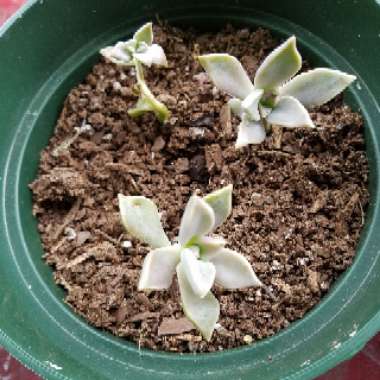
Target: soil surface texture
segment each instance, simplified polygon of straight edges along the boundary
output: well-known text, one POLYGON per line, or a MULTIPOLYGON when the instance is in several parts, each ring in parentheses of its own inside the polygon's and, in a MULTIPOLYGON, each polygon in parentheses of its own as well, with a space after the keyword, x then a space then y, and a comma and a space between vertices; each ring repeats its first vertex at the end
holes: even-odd
POLYGON ((66 289, 66 302, 93 325, 135 342, 139 347, 178 352, 211 352, 250 344, 274 334, 305 315, 328 291, 334 282, 352 263, 369 199, 367 188, 368 168, 364 142, 362 117, 344 104, 340 97, 310 113, 317 129, 274 129, 263 144, 235 150, 237 119, 231 115, 226 104, 229 97, 213 87, 195 58, 200 53, 227 52, 239 58, 252 78, 265 56, 280 43, 266 30, 233 29, 230 25, 217 34, 202 34, 164 26, 155 28, 155 41, 163 46, 169 62, 169 67, 145 69, 149 87, 172 112, 171 119, 163 126, 150 113, 133 120, 126 111, 135 105, 137 98, 134 88, 136 80, 133 70, 119 68, 102 60, 94 66, 91 73, 67 96, 53 136, 42 154, 37 179, 31 184, 34 200, 34 213, 37 217, 47 263, 53 267, 55 281, 66 289), (232 215, 216 232, 227 239, 229 247, 245 255, 266 288, 228 291, 216 286, 212 289, 221 304, 220 321, 210 342, 204 341, 182 313, 176 279, 169 291, 137 292, 137 285, 142 262, 149 249, 125 232, 119 220, 117 194, 142 195, 154 199, 161 213, 163 225, 170 238, 175 239, 185 204, 194 191, 205 194, 230 183, 234 185, 232 215))

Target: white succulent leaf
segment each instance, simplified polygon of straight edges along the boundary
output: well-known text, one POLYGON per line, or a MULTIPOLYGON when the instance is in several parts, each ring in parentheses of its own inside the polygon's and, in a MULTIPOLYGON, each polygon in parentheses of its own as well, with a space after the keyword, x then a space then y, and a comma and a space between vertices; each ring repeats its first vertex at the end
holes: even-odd
POLYGON ((212 80, 216 87, 234 97, 241 99, 245 99, 254 89, 253 85, 241 63, 234 57, 228 54, 210 54, 197 57, 200 63, 212 80))
POLYGON ((221 248, 220 250, 211 254, 206 254, 202 256, 205 260, 208 260, 213 263, 216 269, 216 273, 215 282, 223 287, 227 289, 232 289, 261 286, 262 284, 256 275, 248 261, 244 256, 232 250, 225 248, 221 248))
POLYGON ((139 290, 157 290, 168 289, 171 285, 173 276, 176 271, 176 267, 180 261, 180 255, 181 247, 178 245, 174 245, 156 249, 148 253, 144 260, 142 270, 140 276, 138 287, 139 290))
POLYGON ((290 96, 283 96, 285 97, 280 97, 275 106, 267 117, 267 123, 273 124, 291 128, 296 127, 315 127, 306 108, 295 98, 290 96))
POLYGON ((266 119, 269 114, 271 113, 272 109, 272 108, 264 106, 260 104, 259 106, 260 112, 262 118, 266 119))
POLYGON ((132 54, 136 51, 138 44, 134 39, 130 39, 123 43, 124 45, 124 49, 128 51, 132 54))
POLYGON ((254 84, 256 88, 260 88, 269 91, 276 89, 289 80, 299 71, 302 65, 302 59, 297 49, 295 36, 292 36, 268 55, 260 66, 256 73, 254 80, 254 84))
POLYGON ((261 117, 260 115, 259 108, 259 103, 264 93, 264 90, 260 89, 255 89, 254 91, 245 98, 241 104, 243 110, 248 114, 250 119, 254 121, 259 121, 261 117))
POLYGON ((215 325, 219 318, 220 306, 218 301, 210 291, 205 297, 201 298, 193 291, 192 287, 188 281, 183 269, 183 263, 180 263, 177 267, 177 274, 183 310, 188 319, 195 325, 207 341, 211 339, 215 326, 215 325))
POLYGON ((235 144, 235 148, 240 148, 250 144, 258 144, 262 143, 265 139, 266 135, 266 131, 261 122, 253 121, 246 117, 244 117, 238 127, 238 133, 237 140, 235 144))
POLYGON ((180 226, 178 240, 182 246, 186 246, 191 240, 200 236, 206 235, 212 231, 214 227, 215 223, 215 217, 214 212, 210 205, 204 200, 198 196, 193 195, 189 200, 185 208, 184 214, 183 214, 180 226))
POLYGON ((132 235, 153 248, 158 248, 170 246, 170 242, 163 229, 157 207, 151 200, 142 196, 125 196, 119 193, 118 197, 120 214, 122 222, 126 230, 132 235))
POLYGON ((153 112, 157 118, 161 123, 165 123, 170 116, 170 112, 164 104, 156 99, 156 98, 143 81, 139 81, 140 91, 140 97, 135 107, 128 110, 128 114, 132 117, 138 117, 147 112, 153 112))
POLYGON ((192 247, 181 250, 181 265, 186 276, 188 282, 191 286, 193 291, 198 297, 202 298, 206 296, 209 292, 214 282, 216 270, 213 264, 209 262, 205 262, 199 259, 199 249, 196 247, 192 247))
POLYGON ((140 47, 134 55, 135 58, 146 66, 151 67, 152 64, 159 66, 167 66, 167 61, 166 56, 163 49, 160 45, 156 44, 152 44, 152 45, 142 48, 140 47))
POLYGON ((196 246, 199 247, 201 253, 204 254, 202 253, 212 254, 213 252, 217 252, 219 249, 225 246, 226 242, 223 238, 216 236, 200 236, 195 242, 196 246))
POLYGON ((233 98, 228 101, 228 105, 232 113, 241 118, 242 118, 243 112, 244 112, 242 106, 242 100, 241 100, 237 98, 233 98))
POLYGON ((133 40, 130 40, 135 42, 135 46, 136 46, 134 50, 133 49, 133 53, 144 53, 148 49, 150 45, 146 44, 145 42, 137 43, 133 40))
POLYGON ((153 39, 153 32, 152 23, 148 22, 138 29, 135 33, 132 39, 141 44, 143 42, 148 45, 152 45, 153 39))
POLYGON ((232 195, 233 185, 231 184, 226 186, 207 195, 203 198, 206 203, 213 209, 215 217, 215 221, 213 229, 218 227, 223 224, 230 214, 232 209, 232 195))
POLYGON ((356 77, 338 70, 334 70, 326 68, 318 68, 298 75, 289 82, 280 88, 280 94, 284 96, 291 96, 297 98, 305 107, 309 108, 322 105, 332 99, 340 93, 354 81, 356 77))
POLYGON ((132 66, 133 64, 133 56, 131 52, 130 52, 128 48, 128 44, 125 42, 118 42, 113 46, 109 46, 104 48, 100 50, 100 53, 106 58, 113 63, 120 66, 132 66))

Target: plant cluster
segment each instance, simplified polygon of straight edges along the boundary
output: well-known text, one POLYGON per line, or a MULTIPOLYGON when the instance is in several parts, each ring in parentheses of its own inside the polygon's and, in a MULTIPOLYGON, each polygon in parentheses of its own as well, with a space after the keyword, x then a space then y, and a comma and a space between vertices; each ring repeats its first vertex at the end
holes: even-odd
POLYGON ((250 144, 258 144, 263 142, 271 125, 293 128, 298 127, 315 127, 306 108, 319 106, 329 101, 341 92, 357 78, 338 70, 319 68, 294 76, 302 68, 302 58, 296 47, 296 37, 292 36, 267 56, 256 72, 253 84, 239 61, 234 57, 228 54, 211 54, 198 57, 199 61, 217 87, 233 97, 228 103, 233 113, 242 119, 238 129, 238 135, 236 143, 237 148, 250 144))
MULTIPOLYGON (((171 243, 162 227, 158 210, 153 201, 143 196, 125 196, 119 193, 119 206, 122 223, 129 234, 149 245, 152 249, 145 258, 137 290, 165 290, 171 286, 173 275, 177 276, 184 313, 193 323, 206 340, 210 340, 219 316, 219 303, 210 290, 215 283, 227 289, 263 286, 246 258, 239 253, 227 248, 225 240, 212 234, 228 217, 232 208, 232 184, 203 197, 194 194, 189 200, 183 213, 177 240, 171 243)), ((241 119, 238 129, 236 148, 263 142, 272 125, 292 128, 299 127, 315 127, 306 108, 322 105, 336 96, 355 80, 355 76, 327 68, 319 68, 296 75, 302 67, 302 60, 296 46, 296 38, 292 36, 265 58, 256 73, 253 83, 239 61, 234 57, 227 54, 209 54, 198 57, 199 61, 208 74, 215 86, 233 97, 228 103, 231 111, 241 119)), ((133 118, 145 112, 153 112, 163 124, 168 120, 169 112, 165 105, 158 101, 149 89, 144 79, 143 66, 167 66, 167 61, 163 48, 153 42, 152 23, 147 23, 138 30, 130 40, 102 49, 101 54, 118 66, 134 66, 139 90, 139 98, 136 106, 128 111, 133 118)))
POLYGON ((100 53, 106 58, 117 65, 122 67, 131 66, 135 68, 137 82, 139 89, 139 98, 136 106, 128 111, 129 115, 136 118, 146 112, 153 112, 161 123, 166 122, 170 115, 169 111, 163 103, 157 100, 146 84, 144 77, 143 65, 150 67, 154 64, 158 66, 167 66, 167 60, 163 48, 157 44, 153 44, 153 34, 152 23, 147 23, 137 30, 132 39, 122 42, 118 42, 114 45, 101 49, 100 53))
POLYGON ((211 288, 215 282, 226 289, 234 289, 262 285, 246 258, 240 254, 225 247, 225 240, 215 236, 208 236, 227 219, 231 211, 232 199, 232 184, 202 198, 196 195, 191 196, 187 204, 181 221, 177 242, 171 244, 162 227, 157 207, 152 201, 142 196, 126 196, 119 194, 119 207, 122 221, 127 231, 132 235, 153 248, 145 258, 138 286, 138 290, 164 290, 170 287, 175 272, 178 280, 184 313, 194 324, 206 339, 210 339, 216 323, 219 317, 219 303, 211 292, 211 288))

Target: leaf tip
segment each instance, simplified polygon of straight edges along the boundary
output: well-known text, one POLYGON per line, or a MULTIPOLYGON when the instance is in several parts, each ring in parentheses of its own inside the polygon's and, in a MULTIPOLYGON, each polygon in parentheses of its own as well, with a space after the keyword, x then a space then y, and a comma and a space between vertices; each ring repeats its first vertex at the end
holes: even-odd
POLYGON ((203 66, 205 62, 206 58, 205 59, 206 55, 199 55, 197 56, 196 57, 196 58, 201 65, 203 66))
POLYGON ((210 65, 214 63, 217 63, 225 61, 227 59, 229 59, 230 55, 221 53, 210 53, 212 54, 208 54, 197 56, 197 58, 199 62, 204 69, 205 71, 209 72, 210 68, 211 69, 210 65))
POLYGON ((143 25, 134 33, 133 38, 135 40, 138 42, 144 42, 148 44, 146 45, 151 45, 153 41, 153 26, 152 22, 148 22, 143 25))
POLYGON ((209 64, 213 59, 213 54, 204 54, 206 55, 201 55, 197 56, 197 59, 200 64, 205 71, 208 72, 209 68, 209 64))
POLYGON ((237 60, 236 58, 226 53, 212 53, 208 54, 197 56, 198 61, 199 61, 203 68, 207 71, 213 69, 213 65, 217 64, 221 64, 225 63, 229 61, 237 60))
POLYGON ((288 39, 289 46, 291 47, 293 55, 294 55, 295 61, 298 66, 298 71, 302 66, 302 57, 297 47, 297 40, 295 34, 288 39))
POLYGON ((121 211, 122 205, 122 203, 126 201, 127 200, 127 196, 124 195, 120 193, 118 193, 118 203, 120 211, 121 211))
POLYGON ((357 77, 355 75, 351 74, 347 74, 345 75, 347 86, 354 82, 356 79, 357 81, 357 77))
POLYGON ((287 46, 291 47, 293 50, 299 54, 297 47, 297 39, 295 35, 291 35, 284 43, 284 45, 287 46))

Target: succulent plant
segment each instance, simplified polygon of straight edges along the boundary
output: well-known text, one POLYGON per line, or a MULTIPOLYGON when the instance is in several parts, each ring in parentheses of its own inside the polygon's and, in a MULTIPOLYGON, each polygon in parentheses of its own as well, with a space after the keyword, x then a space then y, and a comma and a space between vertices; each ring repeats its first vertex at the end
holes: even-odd
POLYGON ((140 95, 136 106, 127 112, 133 117, 137 117, 146 112, 153 112, 161 123, 166 122, 170 115, 169 111, 163 103, 157 100, 146 84, 144 77, 143 65, 150 67, 154 64, 158 66, 167 66, 167 60, 163 48, 157 44, 153 44, 153 34, 152 23, 147 23, 137 30, 132 39, 124 42, 118 42, 114 45, 101 49, 100 53, 110 61, 119 66, 132 66, 135 68, 137 81, 139 87, 140 95))
POLYGON ((214 282, 227 289, 234 289, 262 285, 245 257, 238 253, 225 247, 226 241, 219 237, 209 235, 225 221, 231 212, 232 204, 232 184, 202 198, 196 195, 191 196, 187 204, 180 224, 178 240, 175 244, 171 244, 162 227, 158 210, 154 202, 142 196, 126 196, 119 194, 119 205, 122 222, 127 231, 132 235, 153 248, 145 258, 138 286, 138 290, 163 290, 170 288, 175 272, 177 276, 184 313, 193 323, 206 340, 210 340, 216 323, 219 318, 220 304, 211 291, 214 282))
POLYGON ((239 61, 234 57, 228 54, 211 54, 199 56, 199 61, 217 88, 234 97, 228 102, 232 112, 242 119, 238 129, 238 135, 236 143, 237 148, 251 144, 258 144, 263 142, 271 125, 275 125, 292 128, 297 127, 315 127, 306 108, 319 106, 329 101, 341 92, 356 79, 356 77, 337 70, 325 68, 318 68, 295 76, 302 66, 302 58, 296 47, 296 37, 292 36, 268 55, 257 70, 253 83, 239 61))

